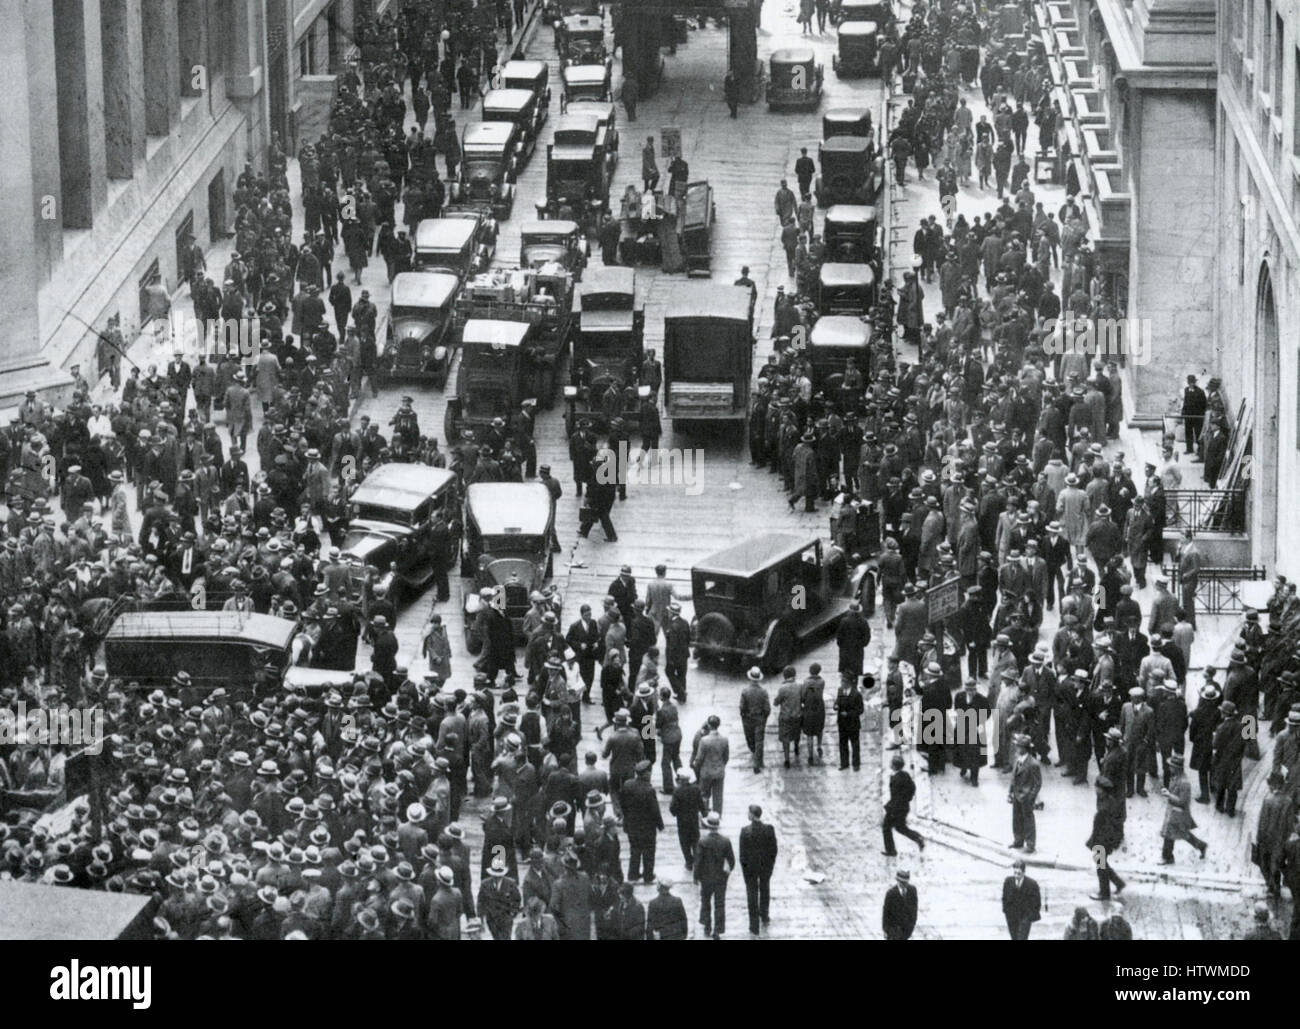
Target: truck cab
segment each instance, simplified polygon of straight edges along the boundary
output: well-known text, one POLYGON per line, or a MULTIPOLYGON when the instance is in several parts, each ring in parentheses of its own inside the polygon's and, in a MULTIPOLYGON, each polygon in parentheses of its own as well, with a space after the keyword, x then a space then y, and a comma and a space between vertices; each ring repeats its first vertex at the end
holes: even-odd
POLYGON ((638 422, 639 374, 643 360, 644 309, 637 297, 634 269, 625 266, 603 267, 589 268, 574 298, 575 327, 569 385, 563 389, 567 404, 566 427, 570 436, 584 418, 603 431, 612 416, 618 416, 633 425, 638 422))
POLYGON ((457 181, 451 186, 451 200, 455 203, 472 203, 487 206, 497 220, 510 218, 515 197, 517 171, 524 154, 524 145, 516 125, 509 122, 482 122, 465 127, 462 144, 462 158, 457 181))

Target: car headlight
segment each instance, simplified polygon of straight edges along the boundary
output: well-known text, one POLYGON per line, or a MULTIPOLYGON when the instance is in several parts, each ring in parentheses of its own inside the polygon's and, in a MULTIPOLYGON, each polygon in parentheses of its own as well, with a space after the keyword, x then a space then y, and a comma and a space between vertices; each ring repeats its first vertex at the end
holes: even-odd
POLYGON ((391 343, 386 344, 384 352, 386 356, 392 356, 396 354, 397 348, 395 344, 390 342, 391 343))
POLYGON ((446 347, 440 345, 433 350, 433 356, 435 360, 441 361, 445 359, 447 351, 446 347))

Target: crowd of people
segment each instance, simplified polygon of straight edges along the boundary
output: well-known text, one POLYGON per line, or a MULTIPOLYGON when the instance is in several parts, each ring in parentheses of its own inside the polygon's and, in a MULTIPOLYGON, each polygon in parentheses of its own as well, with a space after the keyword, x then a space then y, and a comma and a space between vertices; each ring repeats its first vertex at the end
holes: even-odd
MULTIPOLYGON (((149 895, 158 937, 450 939, 484 931, 494 939, 687 938, 690 919, 654 863, 664 794, 686 866, 701 888, 700 928, 723 936, 728 876, 741 866, 751 934, 765 927, 778 841, 755 807, 735 852, 720 826, 730 745, 717 714, 683 725, 691 632, 661 568, 642 592, 628 567, 610 584, 598 615, 586 604, 566 629, 548 595, 534 595, 521 671, 507 618, 486 604, 473 630, 485 647, 472 672, 455 671, 437 604, 447 599, 443 566, 421 646, 428 672, 415 675, 399 656, 395 608, 373 569, 359 582, 340 557, 351 488, 384 462, 418 462, 454 470, 459 492, 472 482, 540 477, 558 500, 564 488, 536 458, 530 407, 441 450, 406 401, 384 428, 347 410, 375 369, 376 306, 333 271, 341 247, 357 282, 376 243, 394 275, 409 258, 408 227, 443 203, 434 153, 455 173, 453 93, 476 90, 524 7, 416 2, 392 6, 360 32, 361 62, 346 75, 325 136, 297 154, 308 235, 294 245, 287 158, 276 141, 263 174, 247 168, 236 183, 237 243, 218 290, 195 254, 190 292, 200 320, 259 313, 265 340, 253 363, 228 354, 130 371, 116 404, 92 405, 87 384, 57 413, 29 395, 0 452, 9 489, 1 567, 0 700, 36 709, 75 705, 103 713, 108 738, 70 832, 52 833, 21 807, 0 824, 0 876, 149 895), (91 657, 102 613, 125 595, 137 606, 186 606, 275 615, 301 623, 300 661, 350 673, 367 647, 371 667, 317 696, 263 673, 251 688, 198 689, 186 674, 155 690, 112 679, 91 657), (599 687, 598 749, 583 750, 582 721, 599 687), (466 804, 483 822, 480 853, 467 846, 466 804), (657 890, 644 906, 632 889, 638 881, 657 890), (211 418, 225 410, 225 440, 211 418)), ((749 430, 750 455, 811 511, 829 501, 832 538, 847 553, 871 557, 893 649, 878 684, 866 672, 867 613, 857 609, 839 630, 838 766, 858 770, 863 696, 879 685, 898 748, 907 744, 905 709, 939 714, 946 734, 917 744, 934 776, 952 763, 975 789, 990 755, 1009 789, 1014 847, 1033 852, 1044 769, 1053 760, 1097 798, 1091 846, 1112 855, 1123 840, 1126 806, 1148 797, 1147 776, 1165 799, 1164 859, 1180 838, 1205 853, 1194 832, 1197 801, 1235 817, 1244 763, 1261 757, 1243 726, 1265 722, 1273 737, 1271 792, 1259 816, 1258 857, 1271 893, 1300 888, 1300 668, 1294 658, 1300 611, 1294 585, 1280 579, 1265 625, 1250 615, 1222 683, 1210 668, 1193 711, 1184 702, 1195 631, 1194 591, 1202 559, 1191 536, 1173 554, 1181 596, 1165 589, 1165 493, 1182 481, 1171 451, 1137 477, 1106 447, 1123 414, 1116 367, 1043 348, 1050 318, 1101 318, 1109 308, 1073 202, 1046 214, 1026 176, 997 176, 998 210, 945 227, 928 218, 897 299, 887 285, 875 310, 869 367, 848 368, 834 391, 818 387, 795 329, 812 317, 805 299, 781 293, 749 430), (956 577, 961 605, 942 625, 929 624, 924 591, 956 577), (996 733, 960 736, 960 712, 996 713, 996 733), (922 282, 939 275, 944 309, 927 322, 922 282), (1153 564, 1156 594, 1145 613, 1135 598, 1153 564), (896 358, 896 326, 919 360, 896 358), (1051 281, 1058 246, 1065 282, 1058 296, 1051 281)), ((940 1, 885 29, 881 60, 912 94, 885 146, 901 187, 909 159, 921 175, 941 152, 940 195, 958 197, 982 146, 1026 162, 1025 109, 1034 110, 1042 147, 1056 139, 1040 51, 1022 56, 968 8, 940 1), (978 81, 997 117, 974 124, 960 92, 978 81)), ((775 708, 784 761, 821 762, 826 706, 818 667, 803 680, 789 667, 771 698, 755 669, 738 703, 747 746, 761 770, 766 722, 775 708)), ((65 786, 70 752, 54 745, 15 745, 0 764, 5 791, 33 796, 65 786)), ((916 928, 916 891, 902 870, 884 902, 884 935, 904 939, 916 928)), ((617 490, 593 470, 600 439, 586 428, 574 463, 577 492, 600 485, 605 529, 617 490)), ((910 778, 896 765, 882 827, 887 854, 907 829, 910 778)), ((1003 899, 1012 933, 1028 933, 1023 866, 1003 899)), ((1225 406, 1213 383, 1201 413, 1208 431, 1185 442, 1210 449, 1225 406)), ((1112 865, 1099 862, 1098 898, 1124 887, 1112 865)), ((456 536, 454 501, 434 535, 456 536)), ((106 353, 122 353, 121 331, 108 327, 106 353)), ((1096 936, 1083 917, 1073 939, 1096 936)))

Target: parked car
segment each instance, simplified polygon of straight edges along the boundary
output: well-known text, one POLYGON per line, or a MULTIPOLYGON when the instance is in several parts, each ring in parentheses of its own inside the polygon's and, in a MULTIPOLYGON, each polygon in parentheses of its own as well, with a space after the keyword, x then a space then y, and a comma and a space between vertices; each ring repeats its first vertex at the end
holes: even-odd
POLYGON ((363 479, 349 499, 351 516, 340 551, 355 589, 372 582, 385 586, 394 604, 401 598, 411 600, 431 582, 438 564, 452 569, 459 551, 459 510, 456 474, 450 471, 421 464, 392 462, 377 466, 363 479), (444 519, 448 532, 439 552, 435 522, 444 519))
POLYGON ((452 307, 461 282, 456 274, 445 272, 403 272, 394 277, 383 352, 377 369, 379 380, 412 378, 430 382, 440 388, 445 384, 451 359, 451 348, 448 339, 452 307))
POLYGON ((416 228, 414 266, 417 271, 441 271, 455 275, 462 281, 488 265, 492 249, 483 238, 484 223, 480 215, 486 212, 456 211, 452 216, 421 220, 416 228))
POLYGON ((823 140, 819 150, 819 172, 814 181, 814 193, 818 206, 824 207, 836 204, 874 204, 879 186, 879 180, 873 156, 873 148, 870 140, 862 137, 842 135, 823 140))
POLYGON ((697 563, 691 570, 694 611, 692 634, 697 658, 713 657, 749 665, 756 664, 769 673, 776 673, 792 662, 797 645, 817 633, 837 625, 854 599, 859 599, 867 564, 852 566, 843 551, 826 541, 782 533, 768 533, 745 539, 697 563))
POLYGON ((816 304, 819 314, 848 314, 856 316, 867 314, 875 304, 877 296, 876 278, 871 265, 864 263, 844 263, 827 261, 820 266, 816 304))
POLYGON ((543 220, 522 223, 520 227, 520 265, 527 268, 536 268, 549 263, 557 263, 572 273, 579 282, 590 253, 590 245, 575 222, 563 220, 543 220))
POLYGON ((769 79, 767 89, 767 102, 770 110, 814 108, 820 103, 823 86, 824 67, 816 62, 812 48, 798 47, 782 49, 773 52, 769 60, 769 79))
POLYGON ((501 81, 504 89, 526 89, 534 94, 538 110, 542 113, 539 125, 545 122, 548 115, 551 92, 549 85, 549 62, 538 60, 510 60, 501 69, 501 81))
POLYGON ((870 139, 873 135, 871 110, 864 108, 834 108, 825 112, 822 119, 824 140, 843 135, 864 137, 870 139))
POLYGON ((823 238, 828 259, 840 262, 865 262, 871 259, 876 252, 877 221, 876 210, 873 206, 837 204, 827 209, 824 223, 823 238))
MULTIPOLYGON (((553 570, 551 543, 556 508, 548 488, 538 481, 521 482, 477 482, 466 488, 464 541, 461 574, 472 580, 464 589, 464 621, 467 645, 471 653, 480 653, 483 641, 474 634, 474 624, 484 604, 494 604, 511 619, 517 641, 524 642, 523 621, 529 610, 533 593, 545 592, 553 570)), ((561 599, 551 590, 551 604, 559 615, 561 599)))
POLYGON ((462 145, 462 160, 459 166, 457 180, 451 184, 450 198, 453 203, 481 206, 490 211, 496 221, 510 218, 516 193, 516 179, 524 148, 517 125, 510 122, 482 122, 465 127, 462 145))
POLYGON ((845 21, 838 26, 837 51, 832 62, 837 77, 864 76, 874 73, 878 68, 878 29, 875 22, 845 21))
POLYGON ((519 137, 522 145, 519 154, 519 166, 523 165, 535 150, 546 113, 532 89, 490 89, 482 99, 482 122, 510 122, 519 129, 519 137))

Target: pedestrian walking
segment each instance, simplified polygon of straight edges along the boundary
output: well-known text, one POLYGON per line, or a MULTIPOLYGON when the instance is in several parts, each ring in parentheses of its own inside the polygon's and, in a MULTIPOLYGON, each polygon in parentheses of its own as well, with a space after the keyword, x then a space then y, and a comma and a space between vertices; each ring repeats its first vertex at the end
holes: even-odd
POLYGON ((739 840, 739 861, 745 882, 750 935, 757 936, 770 921, 770 881, 774 870, 778 852, 776 829, 762 821, 762 807, 752 804, 749 809, 749 823, 741 830, 739 840))
POLYGON ((886 940, 906 940, 911 938, 918 920, 919 901, 917 889, 910 884, 910 873, 906 870, 899 870, 896 874, 896 883, 886 892, 882 907, 882 930, 886 940))
POLYGON ((705 818, 705 833, 697 845, 694 866, 694 881, 700 885, 700 911, 699 920, 705 936, 720 940, 724 936, 726 923, 726 889, 730 874, 736 864, 736 857, 730 840, 720 833, 721 820, 718 811, 712 811, 705 818))
POLYGON ((1042 905, 1041 892, 1037 882, 1026 875, 1026 863, 1021 857, 1013 863, 1013 874, 1004 880, 1002 895, 1002 908, 1011 940, 1028 940, 1034 922, 1040 920, 1042 905))
POLYGON ((897 856, 893 833, 897 831, 914 842, 920 850, 924 850, 925 842, 921 835, 906 825, 912 799, 915 795, 915 785, 909 773, 904 770, 904 758, 896 754, 891 760, 892 771, 889 783, 889 799, 885 805, 882 829, 885 856, 897 856))

